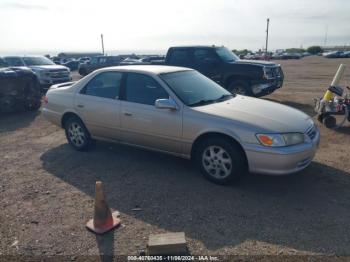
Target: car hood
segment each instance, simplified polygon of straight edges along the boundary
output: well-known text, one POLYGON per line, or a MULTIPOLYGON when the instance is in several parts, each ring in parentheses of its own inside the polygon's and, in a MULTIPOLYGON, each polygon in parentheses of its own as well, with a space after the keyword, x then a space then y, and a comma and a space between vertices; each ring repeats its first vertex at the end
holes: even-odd
POLYGON ((63 69, 68 70, 68 68, 64 66, 60 65, 41 65, 39 66, 29 66, 29 68, 34 69, 55 70, 61 70, 63 69))
POLYGON ((214 116, 231 120, 237 124, 241 123, 256 129, 259 132, 273 133, 296 132, 304 132, 313 124, 313 120, 306 114, 296 109, 277 103, 261 99, 237 95, 237 96, 229 100, 217 103, 196 107, 192 107, 193 110, 214 116))
POLYGON ((260 60, 245 60, 241 59, 243 60, 238 60, 232 63, 239 64, 248 64, 262 66, 276 66, 277 64, 273 62, 264 61, 260 60))

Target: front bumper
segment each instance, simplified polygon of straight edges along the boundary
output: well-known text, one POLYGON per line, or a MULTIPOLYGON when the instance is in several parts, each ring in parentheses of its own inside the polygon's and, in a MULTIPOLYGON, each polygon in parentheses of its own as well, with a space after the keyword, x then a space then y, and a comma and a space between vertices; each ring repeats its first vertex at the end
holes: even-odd
POLYGON ((316 153, 320 139, 320 134, 317 129, 316 135, 310 143, 306 143, 299 145, 280 148, 273 148, 267 147, 257 144, 246 144, 243 146, 245 150, 248 162, 250 172, 254 173, 274 175, 285 175, 297 172, 302 170, 308 166, 312 161, 316 153))
POLYGON ((259 97, 267 95, 273 92, 277 89, 281 88, 283 84, 283 78, 279 79, 271 80, 267 80, 259 83, 256 83, 252 85, 252 90, 253 94, 257 97, 259 97))

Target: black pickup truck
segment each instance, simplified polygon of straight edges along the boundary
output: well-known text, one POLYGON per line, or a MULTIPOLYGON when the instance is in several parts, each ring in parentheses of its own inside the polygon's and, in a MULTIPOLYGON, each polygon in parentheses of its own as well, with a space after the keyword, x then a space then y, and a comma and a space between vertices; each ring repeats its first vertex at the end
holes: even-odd
POLYGON ((284 75, 280 65, 271 62, 247 60, 242 60, 227 48, 214 46, 188 46, 184 47, 170 47, 167 53, 164 64, 166 65, 181 66, 195 69, 213 80, 231 92, 251 96, 260 97, 271 93, 283 85, 284 75))

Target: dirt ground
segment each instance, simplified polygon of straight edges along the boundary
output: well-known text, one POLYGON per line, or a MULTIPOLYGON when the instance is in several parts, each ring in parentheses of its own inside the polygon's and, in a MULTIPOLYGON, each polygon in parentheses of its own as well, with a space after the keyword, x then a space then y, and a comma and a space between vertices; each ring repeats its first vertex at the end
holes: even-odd
MULTIPOLYGON (((135 255, 146 248, 149 233, 185 231, 190 254, 277 255, 296 254, 325 254, 350 255, 350 124, 338 131, 327 130, 321 126, 321 143, 315 159, 307 169, 295 175, 276 177, 248 174, 239 184, 225 187, 213 184, 202 178, 189 161, 170 156, 114 144, 99 142, 88 152, 76 152, 67 144, 63 130, 47 122, 39 113, 0 115, 0 255, 54 256, 59 255, 70 260, 79 259, 79 256, 95 256, 96 260, 103 260, 102 256, 135 255), (103 180, 109 207, 119 211, 122 224, 119 228, 103 236, 96 236, 85 229, 85 222, 93 216, 94 185, 96 180, 103 180), (136 206, 142 210, 133 211, 136 206)), ((281 61, 286 76, 284 87, 265 98, 295 107, 313 116, 313 99, 321 96, 331 81, 340 62, 350 64, 350 59, 327 59, 320 57, 308 57, 301 60, 281 61)), ((350 85, 350 67, 342 84, 350 85)))

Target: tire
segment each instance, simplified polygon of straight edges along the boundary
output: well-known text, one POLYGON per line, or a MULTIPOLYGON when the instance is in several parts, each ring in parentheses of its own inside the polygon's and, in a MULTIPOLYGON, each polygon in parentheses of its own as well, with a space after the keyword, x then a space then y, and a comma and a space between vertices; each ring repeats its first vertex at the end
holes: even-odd
POLYGON ((209 138, 200 143, 196 149, 195 153, 195 157, 196 163, 205 178, 217 184, 223 185, 232 183, 240 179, 246 172, 245 158, 240 148, 227 139, 218 137, 216 138, 209 138))
POLYGON ((82 76, 86 76, 87 74, 87 70, 85 69, 79 69, 79 72, 78 73, 82 76))
POLYGON ((89 133, 82 121, 77 117, 70 117, 65 123, 64 128, 65 126, 65 131, 66 137, 69 143, 72 147, 78 151, 86 151, 89 147, 90 146, 92 141, 89 133))
POLYGON ((230 82, 230 83, 227 89, 232 93, 235 94, 237 94, 249 96, 253 96, 253 94, 250 86, 248 82, 240 80, 236 80, 238 81, 234 81, 230 82))
POLYGON ((323 124, 328 128, 334 128, 336 125, 336 118, 332 116, 328 116, 330 115, 326 116, 322 119, 323 124))

